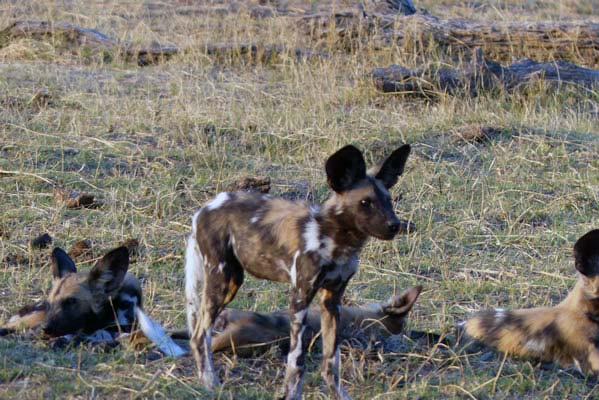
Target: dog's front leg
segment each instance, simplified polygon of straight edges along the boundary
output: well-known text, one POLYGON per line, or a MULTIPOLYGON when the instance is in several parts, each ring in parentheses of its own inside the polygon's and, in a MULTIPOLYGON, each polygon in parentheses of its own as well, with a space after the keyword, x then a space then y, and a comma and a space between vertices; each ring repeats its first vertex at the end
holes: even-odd
POLYGON ((341 300, 346 284, 334 290, 326 288, 321 289, 320 307, 321 309, 321 325, 323 349, 322 362, 322 375, 333 399, 351 399, 347 393, 341 386, 339 376, 339 365, 340 361, 339 346, 339 329, 341 305, 341 300))
POLYGON ((285 400, 300 400, 301 396, 304 367, 304 362, 306 347, 306 342, 303 337, 306 327, 306 319, 309 305, 314 296, 314 291, 306 288, 301 289, 295 288, 292 297, 290 308, 290 350, 288 355, 285 379, 285 400))

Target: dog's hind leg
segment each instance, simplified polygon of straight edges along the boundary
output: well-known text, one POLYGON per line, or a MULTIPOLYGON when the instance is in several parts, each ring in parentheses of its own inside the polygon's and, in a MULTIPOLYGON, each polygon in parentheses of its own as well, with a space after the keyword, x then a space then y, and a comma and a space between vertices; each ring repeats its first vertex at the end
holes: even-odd
POLYGON ((197 318, 200 312, 201 305, 200 300, 200 291, 202 287, 202 283, 204 278, 204 258, 200 250, 197 240, 197 219, 202 211, 197 211, 192 219, 192 232, 187 241, 187 245, 185 253, 186 262, 185 267, 185 283, 186 305, 187 323, 189 336, 190 338, 197 324, 197 318))
POLYGON ((197 364, 200 379, 206 387, 211 388, 219 385, 219 381, 216 375, 212 361, 211 341, 212 327, 217 317, 227 304, 232 301, 243 280, 243 269, 229 248, 220 262, 211 264, 207 258, 204 265, 204 284, 202 290, 202 298, 199 316, 196 320, 190 342, 191 348, 197 364))

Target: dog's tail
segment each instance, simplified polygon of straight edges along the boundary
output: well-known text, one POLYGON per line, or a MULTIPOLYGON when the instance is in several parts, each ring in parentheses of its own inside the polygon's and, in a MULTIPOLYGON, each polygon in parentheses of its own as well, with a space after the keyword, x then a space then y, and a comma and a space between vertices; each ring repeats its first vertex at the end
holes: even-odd
POLYGON ((151 319, 141 308, 135 306, 135 314, 141 330, 147 338, 155 344, 165 354, 169 356, 178 357, 185 355, 187 352, 175 343, 160 324, 151 319))
POLYGON ((544 361, 552 361, 562 352, 561 345, 561 328, 558 319, 559 310, 555 308, 538 308, 509 311, 500 308, 493 310, 482 311, 460 325, 464 331, 466 338, 471 338, 485 345, 496 349, 502 352, 518 356, 539 358, 544 361))
POLYGON ((201 300, 201 293, 204 277, 203 257, 199 248, 197 237, 197 220, 200 214, 201 210, 194 214, 192 221, 192 232, 188 238, 185 256, 186 259, 185 274, 186 312, 187 312, 187 324, 190 338, 196 326, 197 318, 200 312, 201 300))
POLYGON ((0 337, 23 329, 31 329, 39 327, 44 323, 49 307, 48 301, 39 301, 37 303, 25 306, 20 309, 17 314, 12 316, 4 325, 0 325, 0 337))

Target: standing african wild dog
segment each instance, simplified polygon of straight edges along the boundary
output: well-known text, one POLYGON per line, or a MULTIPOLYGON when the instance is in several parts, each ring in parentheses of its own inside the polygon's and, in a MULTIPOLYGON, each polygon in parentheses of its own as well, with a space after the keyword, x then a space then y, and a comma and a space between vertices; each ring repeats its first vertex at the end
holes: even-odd
POLYGON ((188 329, 200 379, 209 388, 219 384, 212 362, 211 349, 211 331, 217 316, 234 297, 243 280, 244 270, 258 278, 291 283, 292 289, 290 308, 291 329, 285 381, 285 398, 300 399, 303 376, 305 345, 301 338, 305 331, 308 308, 315 294, 320 291, 321 320, 323 347, 322 375, 333 397, 349 398, 340 385, 339 372, 338 330, 341 300, 348 281, 357 272, 359 252, 370 235, 386 241, 393 239, 400 229, 400 222, 394 212, 388 189, 394 185, 403 171, 410 152, 410 145, 405 145, 397 149, 379 165, 367 171, 362 152, 350 144, 330 156, 325 165, 328 183, 334 192, 321 207, 253 193, 221 193, 199 210, 192 218, 192 232, 188 240, 185 266, 188 329))
POLYGON ((136 321, 146 337, 156 344, 163 353, 178 357, 186 352, 176 345, 159 324, 154 321, 143 311, 141 285, 136 277, 127 272, 129 264, 129 254, 126 247, 119 247, 109 252, 95 264, 89 272, 77 272, 76 266, 72 259, 60 248, 55 248, 52 253, 52 266, 53 284, 48 298, 33 305, 24 307, 4 325, 0 327, 0 331, 4 334, 23 329, 30 329, 41 327, 46 335, 53 337, 68 335, 82 334, 92 338, 105 338, 118 334, 121 330, 128 331, 136 321))
POLYGON ((579 277, 575 287, 563 301, 554 307, 525 309, 509 311, 498 309, 480 312, 463 324, 466 335, 500 351, 517 356, 539 358, 543 361, 553 361, 565 366, 573 364, 581 371, 595 373, 599 373, 599 230, 592 230, 580 238, 575 244, 573 249, 575 264, 579 277))

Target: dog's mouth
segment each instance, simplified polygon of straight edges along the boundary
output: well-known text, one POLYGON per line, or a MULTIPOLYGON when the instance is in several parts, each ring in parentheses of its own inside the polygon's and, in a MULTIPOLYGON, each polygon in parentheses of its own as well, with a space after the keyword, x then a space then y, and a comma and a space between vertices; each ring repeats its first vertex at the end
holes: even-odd
POLYGON ((394 239, 397 235, 402 234, 408 234, 416 231, 415 224, 407 220, 399 219, 399 224, 394 228, 383 231, 372 231, 368 233, 372 236, 380 240, 388 241, 394 239))

